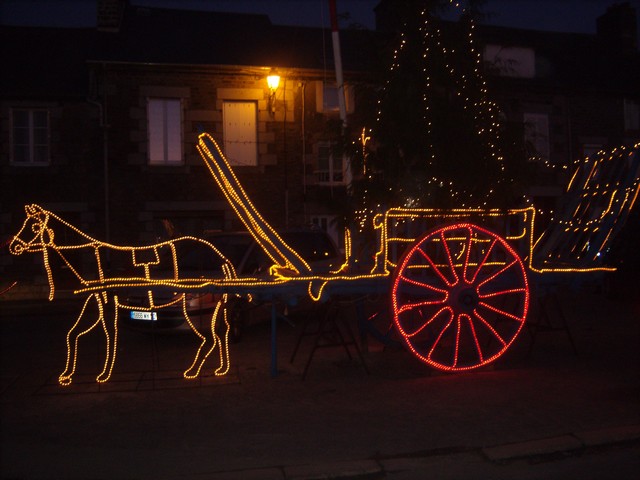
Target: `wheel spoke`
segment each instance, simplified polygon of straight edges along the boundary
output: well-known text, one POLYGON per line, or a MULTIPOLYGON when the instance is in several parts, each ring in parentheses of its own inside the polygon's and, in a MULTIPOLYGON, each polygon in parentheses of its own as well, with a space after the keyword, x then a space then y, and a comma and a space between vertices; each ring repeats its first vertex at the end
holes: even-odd
POLYGON ((442 337, 452 324, 453 322, 453 314, 451 314, 450 318, 445 327, 443 327, 438 336, 434 342, 427 356, 428 359, 431 360, 432 355, 435 349, 438 345, 442 338, 442 337))
POLYGON ((481 287, 497 278, 518 262, 516 258, 513 261, 505 266, 504 267, 485 279, 476 286, 479 291, 480 287, 481 287))
POLYGON ((441 305, 446 303, 447 297, 443 299, 439 300, 427 300, 419 302, 409 303, 401 306, 397 311, 398 315, 403 313, 409 311, 419 308, 431 305, 441 305))
POLYGON ((449 264, 449 267, 454 277, 454 281, 453 285, 458 284, 459 278, 455 269, 454 262, 448 245, 444 234, 444 230, 440 232, 440 237, 445 251, 447 256, 447 260, 449 264))
MULTIPOLYGON (((469 264, 471 250, 472 240, 472 232, 471 228, 467 227, 468 237, 467 237, 465 257, 463 268, 463 279, 466 283, 470 283, 467 277, 467 272, 469 264)), ((475 274, 474 277, 475 279, 475 274)))
POLYGON ((457 366, 458 360, 460 343, 461 323, 461 316, 463 315, 458 315, 456 319, 456 335, 454 355, 452 367, 454 368, 457 366))
POLYGON ((525 295, 527 291, 525 287, 521 288, 517 288, 499 291, 485 294, 478 294, 479 298, 488 298, 497 297, 503 295, 507 295, 515 293, 525 293, 525 295))
MULTIPOLYGON (((416 335, 421 332, 428 326, 444 312, 448 312, 453 319, 453 313, 449 307, 442 307, 425 322, 424 321, 418 329, 411 333, 406 332, 406 330, 402 328, 402 333, 407 337, 412 337, 416 335)), ((420 312, 420 316, 422 319, 422 312, 420 312)), ((451 320, 449 320, 450 325, 451 320)))
POLYGON ((479 273, 486 263, 497 241, 497 238, 494 238, 481 261, 478 265, 474 273, 473 277, 470 281, 470 283, 475 283, 477 277, 479 273))
POLYGON ((453 284, 448 280, 446 278, 435 264, 435 263, 428 254, 424 252, 421 248, 417 248, 417 251, 426 259, 429 264, 433 269, 441 280, 449 287, 450 287, 455 284, 453 284))
POLYGON ((433 291, 447 295, 448 290, 440 288, 435 287, 426 283, 407 277, 403 275, 400 275, 400 280, 411 284, 415 286, 433 291))
POLYGON ((477 353, 479 357, 480 363, 484 363, 484 360, 482 352, 474 325, 473 320, 470 315, 465 315, 465 316, 468 320, 470 328, 476 349, 477 353))
POLYGON ((505 341, 498 333, 489 323, 486 319, 484 319, 475 309, 474 314, 480 322, 486 326, 487 328, 503 346, 504 348, 507 344, 505 341))
POLYGON ((480 305, 496 313, 505 317, 510 318, 519 322, 523 322, 524 318, 521 317, 504 311, 484 302, 479 302, 479 306, 480 305))

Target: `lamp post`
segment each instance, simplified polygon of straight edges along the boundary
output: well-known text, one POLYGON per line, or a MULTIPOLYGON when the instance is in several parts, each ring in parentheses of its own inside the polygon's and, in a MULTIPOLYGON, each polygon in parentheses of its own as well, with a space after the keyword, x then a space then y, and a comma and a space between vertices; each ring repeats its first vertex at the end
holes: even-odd
MULTIPOLYGON (((269 114, 273 117, 275 116, 275 95, 280 83, 281 78, 274 68, 270 72, 266 79, 269 90, 268 105, 269 114)), ((288 229, 289 217, 289 202, 288 179, 288 171, 286 147, 286 133, 283 129, 284 173, 284 191, 285 197, 284 201, 285 205, 285 225, 288 229)), ((284 118, 283 122, 286 122, 286 105, 285 108, 284 118)))
POLYGON ((269 90, 268 108, 271 115, 275 115, 275 94, 280 82, 280 77, 273 69, 266 79, 269 90))

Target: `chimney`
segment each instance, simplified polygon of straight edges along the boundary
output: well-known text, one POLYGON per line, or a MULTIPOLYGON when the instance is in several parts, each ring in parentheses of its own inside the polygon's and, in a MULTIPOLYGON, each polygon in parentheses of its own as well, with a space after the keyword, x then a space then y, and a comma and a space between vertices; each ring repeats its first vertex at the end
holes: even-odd
POLYGON ((125 8, 128 4, 128 0, 97 0, 98 4, 97 15, 97 28, 99 31, 110 32, 118 32, 120 28, 125 8))
POLYGON ((607 9, 606 13, 597 18, 597 34, 602 39, 606 46, 622 53, 633 52, 637 51, 637 27, 636 10, 631 6, 629 2, 622 3, 613 5, 607 9))

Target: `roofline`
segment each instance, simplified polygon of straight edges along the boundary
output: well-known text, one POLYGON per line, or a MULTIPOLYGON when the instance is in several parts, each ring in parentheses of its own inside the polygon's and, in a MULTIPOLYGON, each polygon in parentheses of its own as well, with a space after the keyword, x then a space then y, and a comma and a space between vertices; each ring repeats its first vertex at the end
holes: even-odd
MULTIPOLYGON (((136 62, 105 60, 93 60, 89 59, 86 64, 122 66, 155 67, 200 69, 208 71, 214 70, 214 73, 220 75, 230 74, 252 76, 264 76, 274 68, 273 64, 268 66, 250 65, 208 64, 165 63, 145 62, 136 62)), ((295 78, 297 77, 314 80, 320 80, 326 78, 326 72, 336 73, 333 69, 326 70, 300 67, 293 67, 275 66, 277 70, 283 73, 287 73, 287 78, 295 78)), ((359 70, 345 70, 345 73, 351 77, 364 77, 371 76, 371 72, 366 72, 359 70)))

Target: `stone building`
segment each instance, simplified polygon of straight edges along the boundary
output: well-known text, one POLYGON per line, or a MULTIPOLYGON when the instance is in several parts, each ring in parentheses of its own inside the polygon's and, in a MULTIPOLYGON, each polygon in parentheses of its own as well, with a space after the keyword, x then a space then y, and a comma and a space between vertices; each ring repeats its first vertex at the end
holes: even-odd
MULTIPOLYGON (((341 123, 330 31, 326 29, 273 25, 268 16, 151 8, 132 5, 127 0, 98 0, 97 28, 1 27, 2 71, 0 78, 0 236, 4 245, 22 223, 25 204, 38 203, 95 237, 118 244, 144 244, 175 233, 199 235, 203 230, 231 230, 241 228, 196 151, 197 134, 206 130, 218 141, 247 191, 267 220, 277 228, 317 224, 340 238, 334 220, 344 206, 349 176, 346 160, 332 149, 340 140, 341 123), (279 75, 278 87, 268 87, 267 76, 279 75)), ((520 123, 539 160, 562 165, 607 146, 639 140, 640 66, 634 10, 627 3, 609 9, 598 21, 598 35, 527 31, 485 26, 479 29, 489 84, 506 121, 520 123)), ((391 51, 399 28, 393 22, 394 0, 382 0, 376 10, 379 20, 376 31, 347 29, 340 32, 344 71, 347 124, 353 133, 368 125, 385 60, 380 52, 391 51)), ((532 194, 553 204, 559 190, 555 177, 532 182, 532 194)), ((5 249, 0 256, 0 271, 29 279, 33 274, 23 264, 18 273, 5 249)), ((40 259, 34 259, 33 272, 41 270, 40 259)))

